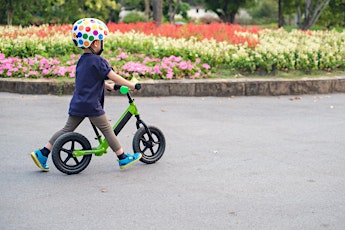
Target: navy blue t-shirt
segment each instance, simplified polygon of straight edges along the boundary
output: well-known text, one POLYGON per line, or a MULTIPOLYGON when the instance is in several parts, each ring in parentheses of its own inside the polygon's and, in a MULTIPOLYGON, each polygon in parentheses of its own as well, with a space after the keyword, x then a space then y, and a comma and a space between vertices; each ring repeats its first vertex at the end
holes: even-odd
POLYGON ((70 103, 69 114, 71 115, 85 117, 93 116, 97 116, 101 115, 105 113, 103 109, 104 99, 104 89, 105 91, 104 81, 111 70, 111 67, 107 61, 103 58, 101 56, 87 53, 84 53, 80 58, 77 64, 76 69, 75 89, 70 103))

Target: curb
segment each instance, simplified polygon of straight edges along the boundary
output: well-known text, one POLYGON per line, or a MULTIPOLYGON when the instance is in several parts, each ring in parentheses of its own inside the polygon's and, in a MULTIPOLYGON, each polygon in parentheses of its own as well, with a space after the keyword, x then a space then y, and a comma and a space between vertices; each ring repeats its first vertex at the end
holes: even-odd
MULTIPOLYGON (((291 95, 318 94, 345 93, 345 76, 337 76, 333 77, 305 78, 296 80, 292 79, 237 79, 185 80, 150 80, 141 82, 143 86, 141 90, 136 92, 136 96, 185 96, 190 97, 213 96, 218 97, 241 96, 268 96, 291 95)), ((4 78, 0 80, 0 92, 6 92, 24 94, 41 94, 64 95, 72 95, 74 88, 74 82, 64 82, 46 79, 10 79, 4 78)), ((110 96, 115 94, 106 93, 110 96)))

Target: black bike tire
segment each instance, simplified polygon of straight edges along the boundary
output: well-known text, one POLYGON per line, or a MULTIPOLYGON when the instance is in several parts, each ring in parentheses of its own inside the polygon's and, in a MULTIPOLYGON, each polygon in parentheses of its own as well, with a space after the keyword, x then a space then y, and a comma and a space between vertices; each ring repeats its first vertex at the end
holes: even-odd
POLYGON ((61 149, 65 144, 69 142, 74 141, 78 143, 82 146, 83 150, 87 150, 91 149, 91 147, 90 143, 87 139, 87 138, 80 134, 75 132, 70 132, 62 135, 56 140, 53 146, 52 151, 52 159, 54 164, 57 169, 63 173, 70 175, 73 174, 77 174, 84 170, 89 164, 91 160, 92 155, 85 155, 81 157, 78 157, 78 159, 82 158, 81 159, 78 164, 74 166, 70 166, 64 163, 64 162, 61 155, 61 149))
POLYGON ((133 139, 132 146, 135 153, 139 152, 142 154, 142 158, 139 160, 147 164, 152 164, 156 162, 163 156, 165 149, 166 145, 165 138, 162 132, 159 128, 152 126, 148 126, 149 129, 153 136, 154 136, 158 139, 159 145, 156 152, 155 152, 153 156, 148 155, 144 153, 141 145, 145 134, 147 135, 146 129, 144 127, 140 127, 135 134, 133 139))

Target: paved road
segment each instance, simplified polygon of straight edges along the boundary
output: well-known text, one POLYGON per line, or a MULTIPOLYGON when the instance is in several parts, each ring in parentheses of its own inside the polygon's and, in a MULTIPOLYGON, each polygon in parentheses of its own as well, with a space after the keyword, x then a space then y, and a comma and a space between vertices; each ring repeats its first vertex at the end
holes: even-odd
MULTIPOLYGON (((1 145, 0 178, 0 229, 108 229, 302 229, 345 229, 345 104, 345 94, 292 97, 236 97, 232 98, 196 97, 154 97, 150 98, 140 97, 136 100, 144 120, 161 128, 166 137, 167 145, 165 154, 159 162, 153 165, 138 164, 127 170, 121 171, 117 165, 115 156, 111 153, 93 158, 88 168, 78 175, 67 176, 59 172, 48 159, 52 169, 49 173, 39 172, 28 154, 46 142, 50 135, 64 124, 70 96, 25 95, 0 93, 0 141, 1 145)), ((126 97, 115 96, 106 98, 106 110, 110 119, 115 119, 127 105, 126 97)), ((125 150, 131 151, 131 142, 134 130, 134 119, 119 136, 125 150)), ((76 130, 93 139, 92 130, 87 121, 76 130)))

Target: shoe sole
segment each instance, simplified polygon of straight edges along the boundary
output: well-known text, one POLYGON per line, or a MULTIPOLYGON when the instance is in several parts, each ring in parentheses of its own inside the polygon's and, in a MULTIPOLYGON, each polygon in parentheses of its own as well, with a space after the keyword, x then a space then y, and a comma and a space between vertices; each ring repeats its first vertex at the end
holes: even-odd
POLYGON ((139 155, 141 156, 137 159, 133 161, 126 165, 122 166, 120 166, 120 169, 125 169, 137 162, 142 158, 142 155, 139 155))
POLYGON ((49 169, 46 169, 42 167, 38 159, 37 158, 35 153, 33 152, 31 152, 31 156, 33 160, 38 167, 45 172, 49 172, 49 169))

